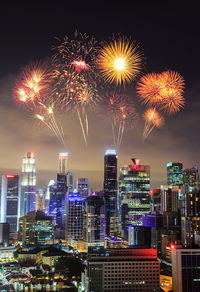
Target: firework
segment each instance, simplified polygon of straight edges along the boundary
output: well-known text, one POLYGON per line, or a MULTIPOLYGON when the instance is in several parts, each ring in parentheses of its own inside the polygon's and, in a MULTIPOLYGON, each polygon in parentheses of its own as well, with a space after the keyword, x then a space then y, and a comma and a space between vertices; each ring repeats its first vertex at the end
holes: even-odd
POLYGON ((106 110, 111 120, 113 139, 114 145, 116 149, 119 149, 120 145, 121 145, 123 136, 125 129, 127 129, 135 127, 135 123, 137 119, 137 114, 133 100, 128 96, 124 94, 121 94, 109 93, 104 101, 105 107, 106 105, 106 110))
POLYGON ((119 40, 115 40, 109 43, 105 43, 104 47, 100 49, 99 55, 97 61, 100 70, 104 78, 107 83, 114 83, 117 85, 125 84, 131 82, 139 73, 142 67, 143 57, 138 45, 134 42, 132 42, 125 38, 120 38, 119 40))
POLYGON ((143 135, 143 138, 146 139, 155 127, 160 128, 158 127, 162 127, 164 123, 164 119, 160 114, 155 108, 148 108, 145 112, 144 114, 145 124, 143 135))
POLYGON ((143 103, 147 104, 152 106, 157 104, 162 103, 162 102, 164 98, 162 95, 162 93, 165 88, 166 83, 164 80, 164 79, 161 74, 151 73, 141 77, 141 78, 137 85, 137 92, 139 96, 143 103))
POLYGON ((160 106, 162 110, 169 114, 173 114, 180 110, 180 109, 184 107, 185 103, 185 100, 183 96, 184 87, 185 83, 183 78, 179 73, 172 71, 166 71, 161 74, 161 76, 165 85, 165 86, 161 93, 163 98, 163 100, 160 106))
POLYGON ((39 101, 40 102, 44 101, 48 96, 49 91, 50 87, 50 73, 45 64, 37 63, 33 63, 33 64, 26 66, 19 77, 16 83, 16 85, 14 91, 14 95, 16 99, 17 100, 24 103, 28 106, 32 107, 36 105, 39 101))

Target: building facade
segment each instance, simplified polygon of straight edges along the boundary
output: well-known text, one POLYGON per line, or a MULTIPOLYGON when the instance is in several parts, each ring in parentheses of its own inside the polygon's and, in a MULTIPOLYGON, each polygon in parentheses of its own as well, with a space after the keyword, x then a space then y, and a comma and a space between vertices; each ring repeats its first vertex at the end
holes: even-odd
POLYGON ((114 291, 119 292, 126 291, 145 292, 160 291, 160 264, 157 257, 157 251, 154 249, 136 249, 113 249, 99 250, 99 253, 89 253, 88 266, 88 289, 85 291, 106 292, 114 291))
POLYGON ((89 193, 89 179, 87 178, 78 178, 77 181, 76 187, 77 191, 83 199, 86 199, 88 197, 89 193))
POLYGON ((20 216, 21 202, 21 179, 19 175, 2 175, 1 199, 1 222, 4 223, 9 223, 11 233, 14 233, 18 231, 18 225, 20 216))
POLYGON ((107 236, 113 235, 115 232, 116 228, 115 224, 116 222, 116 218, 118 215, 118 208, 117 204, 118 200, 117 193, 117 158, 116 151, 114 150, 107 150, 104 157, 104 194, 106 210, 106 232, 107 236))
POLYGON ((22 201, 23 203, 21 216, 25 215, 29 212, 34 211, 36 207, 36 177, 35 158, 35 154, 32 152, 26 152, 24 159, 23 157, 22 167, 22 171, 21 190, 22 201))
POLYGON ((103 198, 99 197, 94 193, 88 197, 84 202, 83 223, 83 239, 86 245, 86 247, 93 246, 104 246, 105 230, 105 206, 103 198))
POLYGON ((183 184, 183 164, 178 162, 170 162, 166 164, 167 168, 167 185, 170 186, 182 186, 183 184))
POLYGON ((120 169, 119 186, 119 196, 120 218, 122 230, 122 236, 128 241, 128 230, 129 226, 134 225, 142 225, 142 215, 150 212, 150 197, 149 193, 150 189, 150 167, 148 166, 140 165, 140 159, 132 159, 133 164, 121 167, 120 169))

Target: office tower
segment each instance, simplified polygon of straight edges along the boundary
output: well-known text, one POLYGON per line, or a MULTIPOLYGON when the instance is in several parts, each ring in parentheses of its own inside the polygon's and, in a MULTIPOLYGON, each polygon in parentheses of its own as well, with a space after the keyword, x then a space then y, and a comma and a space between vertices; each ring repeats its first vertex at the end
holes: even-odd
POLYGON ((96 251, 89 253, 87 268, 88 280, 88 286, 86 291, 105 292, 122 291, 149 292, 156 291, 160 291, 160 263, 157 257, 157 251, 154 249, 149 248, 149 249, 130 248, 122 249, 109 249, 103 250, 99 249, 99 253, 96 247, 95 249, 96 251))
POLYGON ((119 185, 119 197, 120 215, 122 230, 122 234, 125 240, 128 240, 128 229, 130 225, 142 225, 142 215, 150 212, 150 198, 149 194, 150 188, 150 166, 140 165, 140 159, 132 159, 133 164, 124 166, 120 168, 119 185))
POLYGON ((117 158, 116 151, 114 150, 107 150, 104 157, 104 193, 106 212, 106 232, 107 236, 112 235, 115 233, 116 227, 115 225, 118 214, 117 206, 118 202, 117 193, 117 158))
POLYGON ((74 241, 82 240, 83 238, 83 198, 80 197, 80 194, 73 192, 75 193, 69 193, 67 200, 66 215, 66 240, 68 243, 72 243, 74 241))
MULTIPOLYGON (((179 194, 180 190, 178 186, 161 186, 161 211, 164 217, 164 224, 166 227, 166 228, 171 230, 175 228, 176 230, 176 228, 180 229, 181 222, 180 221, 180 217, 179 198, 179 194)), ((179 231, 180 233, 180 230, 177 230, 177 235, 179 231)))
POLYGON ((190 191, 188 187, 184 187, 186 188, 183 188, 183 195, 181 199, 181 222, 182 242, 183 246, 191 246, 194 242, 194 238, 195 234, 199 234, 200 232, 200 191, 195 189, 191 191, 190 191))
POLYGON ((58 208, 59 202, 57 199, 57 182, 53 181, 55 180, 50 180, 48 186, 47 191, 47 195, 49 198, 49 202, 48 215, 50 216, 54 216, 55 220, 54 221, 56 225, 56 216, 58 208))
POLYGON ((22 202, 22 210, 21 216, 25 215, 29 212, 34 211, 36 206, 36 177, 35 160, 35 156, 33 152, 26 152, 24 159, 23 157, 22 170, 21 190, 22 202))
POLYGON ((41 211, 31 211, 33 212, 29 212, 26 216, 21 217, 19 221, 19 240, 22 240, 24 243, 29 244, 44 244, 46 240, 50 240, 54 238, 54 218, 51 216, 44 215, 46 214, 41 211))
POLYGON ((151 214, 146 214, 142 216, 142 226, 151 228, 151 247, 156 249, 159 257, 161 255, 162 247, 162 235, 164 231, 165 233, 164 223, 164 219, 163 215, 155 212, 151 214))
POLYGON ((195 292, 200 291, 200 268, 199 270, 200 262, 200 250, 198 249, 182 249, 176 248, 176 246, 175 245, 172 251, 172 269, 173 287, 173 291, 176 292, 195 292))
POLYGON ((59 153, 59 173, 62 174, 66 174, 67 172, 67 163, 68 153, 66 152, 62 153, 59 153))
POLYGON ((74 188, 73 178, 74 179, 73 173, 69 172, 67 172, 67 193, 73 192, 74 188))
POLYGON ((9 232, 10 228, 9 223, 0 223, 0 247, 1 245, 6 246, 10 245, 9 244, 9 232))
POLYGON ((1 223, 9 223, 10 227, 10 233, 14 233, 18 231, 18 223, 20 215, 21 199, 21 190, 20 186, 21 184, 21 180, 20 176, 16 175, 2 175, 2 179, 1 198, 1 223))
POLYGON ((88 197, 84 202, 83 223, 83 240, 85 243, 87 247, 92 246, 104 246, 105 228, 105 206, 103 198, 100 197, 94 193, 88 197))
POLYGON ((89 182, 88 178, 79 178, 77 179, 76 188, 77 191, 83 199, 86 199, 88 197, 89 193, 89 182))
POLYGON ((151 212, 160 212, 161 210, 161 190, 159 189, 151 189, 149 193, 150 197, 151 212))
POLYGON ((183 184, 183 165, 182 163, 170 162, 166 164, 167 168, 167 185, 170 186, 182 186, 183 184))
POLYGON ((198 168, 199 167, 195 166, 192 168, 188 169, 184 169, 183 172, 183 184, 184 186, 188 186, 190 189, 190 191, 194 189, 198 189, 199 185, 199 179, 198 168))
POLYGON ((44 189, 39 189, 36 193, 36 211, 39 210, 41 211, 45 211, 45 206, 46 194, 46 190, 44 189))

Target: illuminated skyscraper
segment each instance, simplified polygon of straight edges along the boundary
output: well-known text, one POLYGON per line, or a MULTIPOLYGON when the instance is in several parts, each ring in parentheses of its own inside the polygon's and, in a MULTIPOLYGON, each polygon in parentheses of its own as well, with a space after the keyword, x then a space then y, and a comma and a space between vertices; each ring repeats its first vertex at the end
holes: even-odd
POLYGON ((66 152, 62 153, 59 153, 59 173, 62 174, 66 174, 67 170, 67 163, 68 153, 66 152))
POLYGON ((190 189, 190 191, 194 189, 198 189, 199 185, 199 179, 198 168, 199 167, 195 166, 192 168, 188 169, 184 169, 183 172, 183 182, 184 186, 188 186, 190 189))
POLYGON ((73 241, 77 241, 82 239, 83 237, 83 198, 80 197, 80 194, 73 192, 75 193, 69 193, 67 200, 66 219, 66 239, 68 243, 72 243, 73 241))
POLYGON ((26 152, 24 159, 23 157, 22 170, 21 190, 22 200, 22 216, 27 214, 27 213, 35 210, 36 204, 36 177, 35 160, 35 156, 33 152, 26 152))
POLYGON ((39 189, 36 193, 36 211, 40 210, 41 211, 45 211, 45 204, 46 194, 46 190, 44 189, 39 189))
POLYGON ((76 186, 77 191, 83 199, 86 199, 88 197, 89 193, 89 182, 88 178, 78 178, 77 181, 77 188, 76 186))
POLYGON ((102 198, 94 193, 91 194, 84 202, 83 223, 83 239, 86 244, 87 247, 92 246, 104 246, 105 230, 105 207, 103 198, 102 198))
POLYGON ((178 162, 179 163, 174 162, 170 162, 166 164, 167 168, 167 185, 172 186, 182 186, 183 184, 183 164, 178 162))
POLYGON ((74 188, 74 181, 73 183, 74 177, 72 172, 67 172, 67 191, 68 193, 73 192, 74 188))
POLYGON ((149 193, 150 189, 150 166, 140 165, 140 159, 132 159, 133 164, 121 167, 120 169, 119 186, 119 196, 120 216, 123 235, 126 240, 128 239, 128 229, 130 225, 142 225, 142 215, 150 213, 150 197, 149 193))
POLYGON ((116 226, 112 226, 116 224, 116 217, 118 216, 117 211, 117 162, 117 158, 116 151, 114 150, 107 150, 104 157, 104 192, 106 211, 106 232, 107 236, 112 235, 115 231, 116 226))
POLYGON ((20 216, 21 193, 21 187, 20 189, 21 180, 19 176, 17 175, 2 175, 2 179, 1 200, 1 223, 9 223, 10 227, 10 232, 14 233, 18 231, 18 224, 20 216))

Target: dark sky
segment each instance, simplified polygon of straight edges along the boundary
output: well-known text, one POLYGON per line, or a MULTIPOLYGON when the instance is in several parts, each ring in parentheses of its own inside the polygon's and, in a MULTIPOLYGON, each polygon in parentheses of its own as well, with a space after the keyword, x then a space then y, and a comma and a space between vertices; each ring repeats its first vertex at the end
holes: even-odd
MULTIPOLYGON (((154 131, 144 143, 142 139, 143 121, 141 117, 136 129, 125 133, 119 155, 119 166, 130 163, 130 157, 140 157, 142 163, 151 165, 152 187, 158 186, 166 181, 166 161, 182 161, 185 167, 191 167, 199 164, 199 152, 200 136, 199 132, 200 88, 200 76, 199 72, 200 64, 200 39, 199 34, 200 28, 197 7, 179 5, 169 1, 162 2, 159 6, 155 3, 147 7, 144 0, 141 5, 137 5, 132 1, 123 1, 119 4, 115 1, 93 1, 91 5, 87 1, 75 2, 74 6, 66 1, 29 1, 25 4, 21 1, 8 1, 7 4, 1 4, 0 15, 0 149, 1 156, 0 161, 1 174, 9 171, 19 173, 21 166, 21 159, 26 151, 32 150, 36 153, 38 177, 38 187, 45 187, 49 178, 54 178, 57 170, 57 156, 59 152, 64 150, 52 133, 43 127, 35 124, 33 120, 27 117, 27 113, 13 101, 12 92, 16 78, 22 68, 31 61, 43 59, 52 55, 51 47, 55 44, 55 37, 62 37, 67 34, 72 36, 75 29, 95 36, 99 41, 108 39, 114 34, 120 33, 131 37, 139 42, 144 52, 146 60, 145 72, 160 72, 167 69, 176 70, 183 76, 186 82, 185 94, 186 104, 185 109, 175 116, 166 119, 165 125, 160 129, 154 131)), ((112 145, 111 129, 106 119, 102 119, 91 113, 89 117, 90 127, 89 146, 85 148, 77 118, 69 113, 60 117, 66 136, 67 151, 70 153, 68 166, 70 170, 74 172, 76 177, 89 177, 93 191, 102 188, 103 172, 103 159, 104 151, 112 145)), ((139 102, 133 85, 130 94, 135 100, 138 112, 142 112, 144 108, 139 102)))

